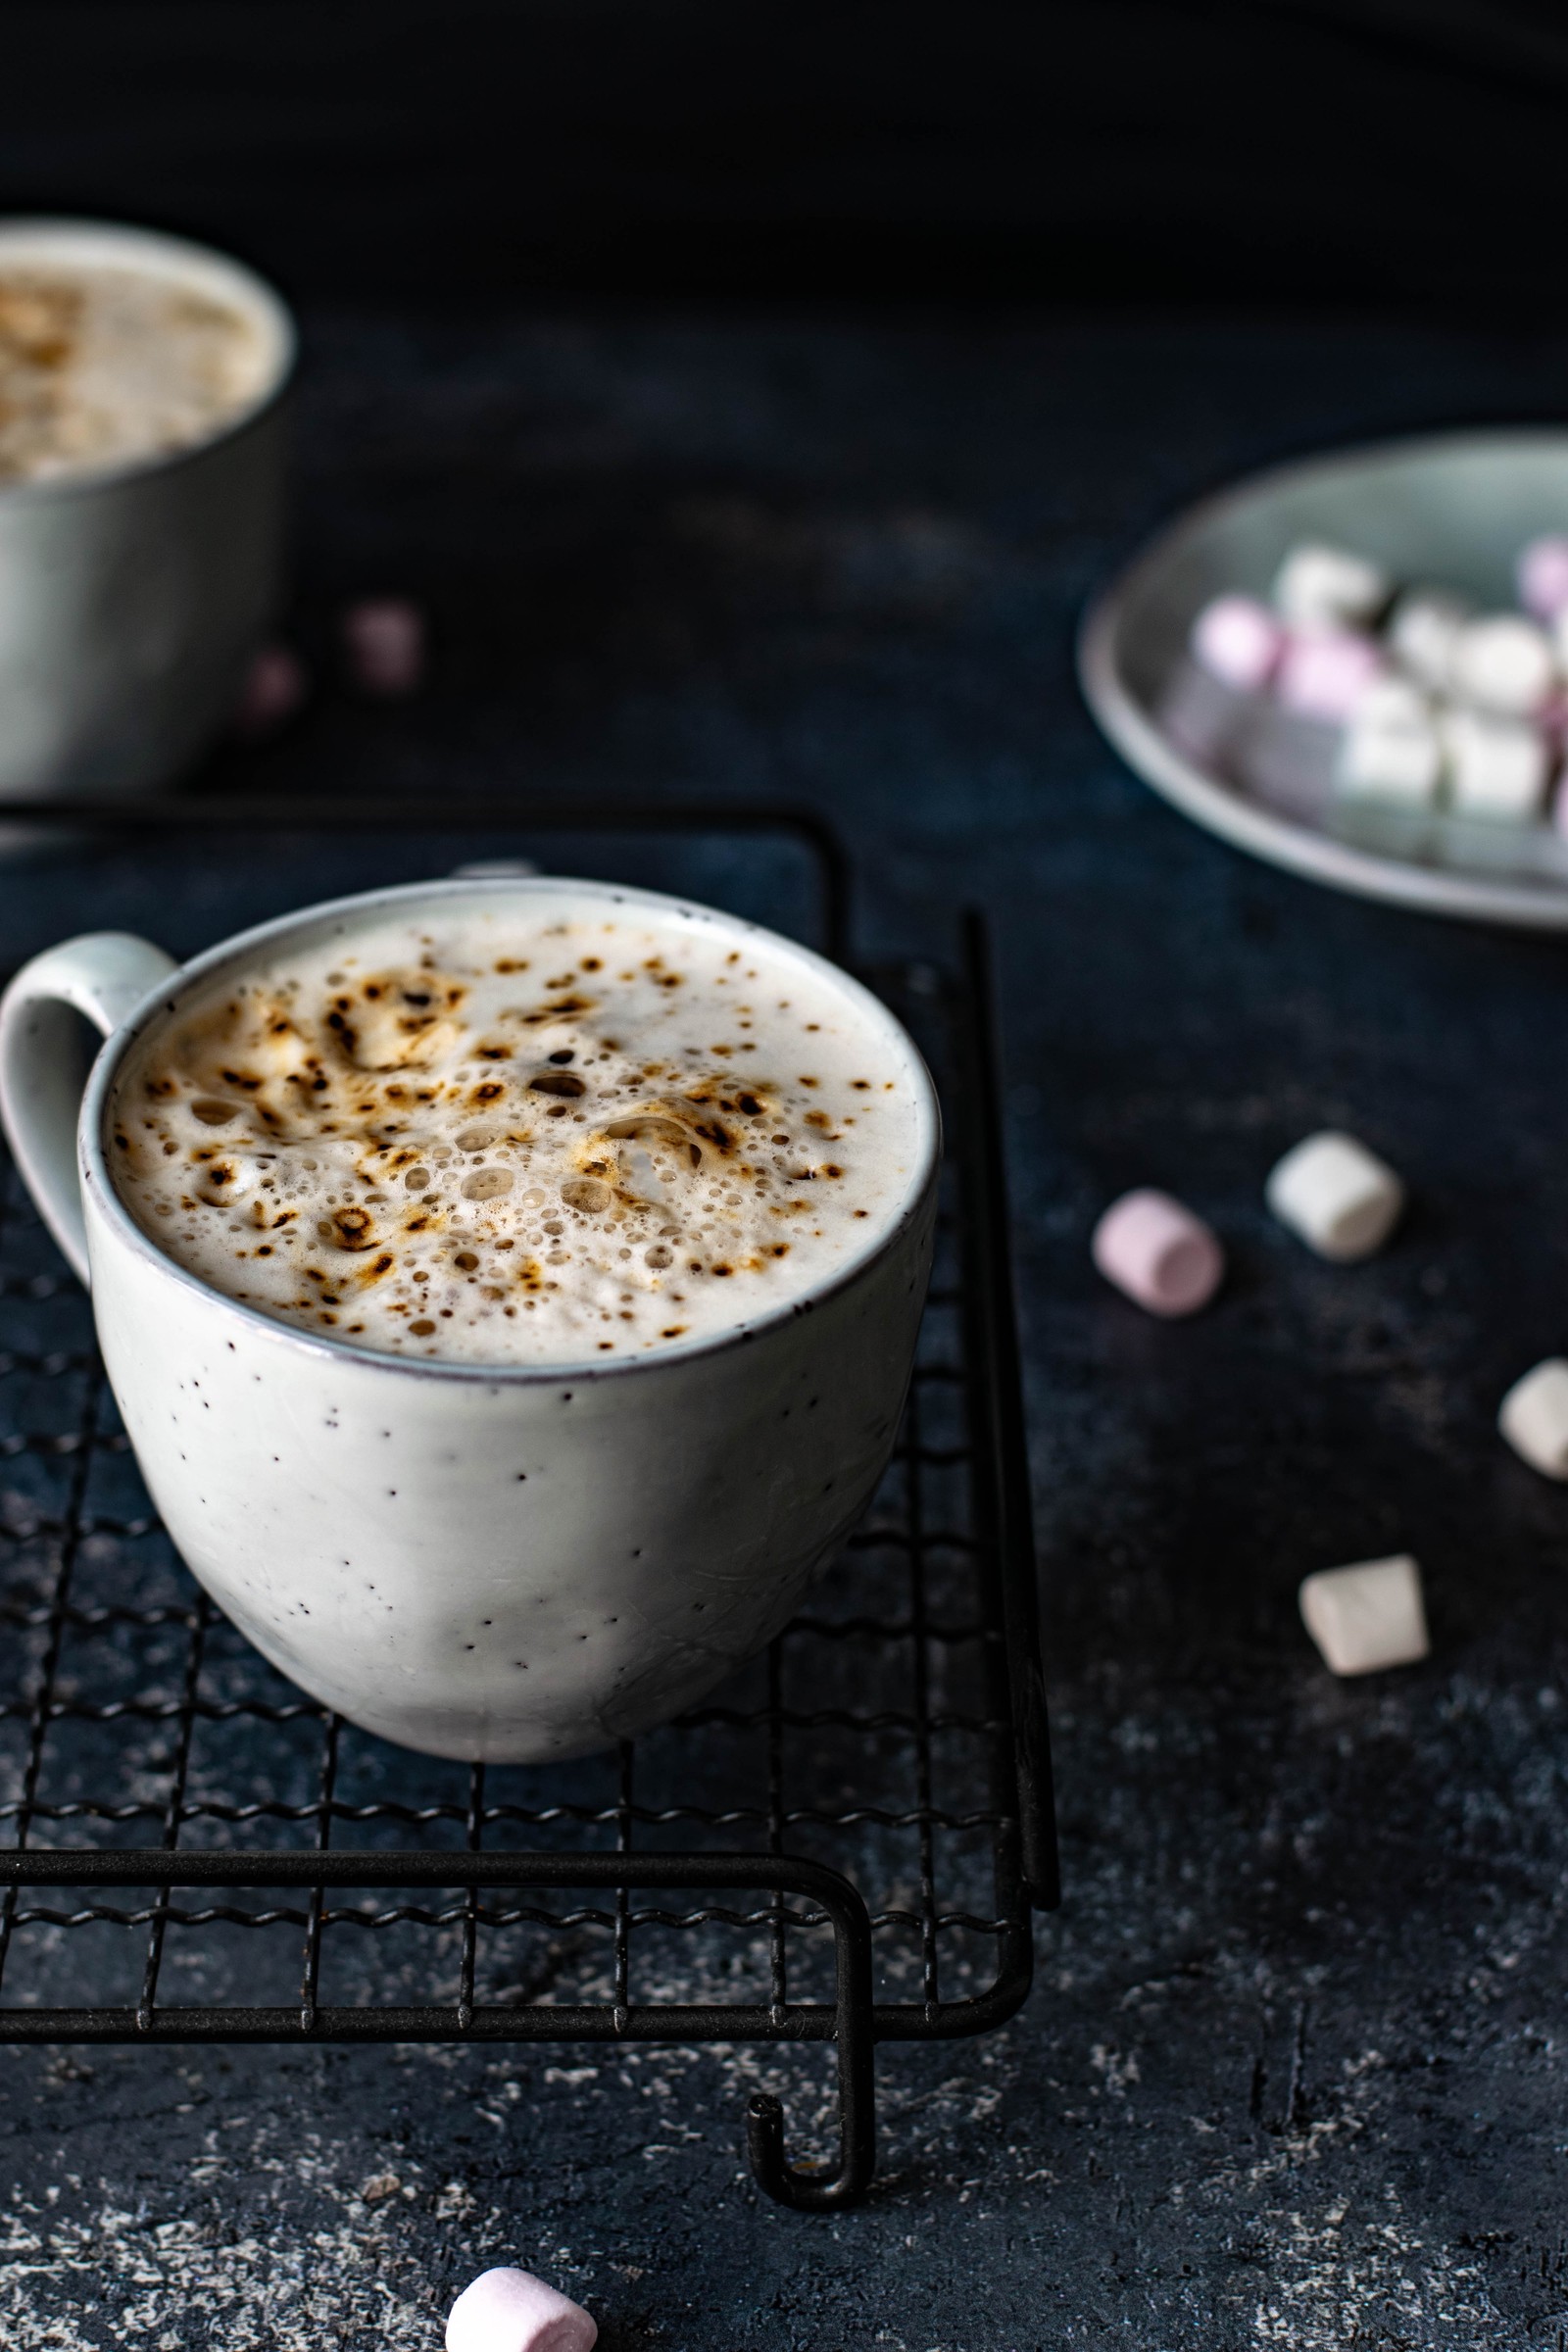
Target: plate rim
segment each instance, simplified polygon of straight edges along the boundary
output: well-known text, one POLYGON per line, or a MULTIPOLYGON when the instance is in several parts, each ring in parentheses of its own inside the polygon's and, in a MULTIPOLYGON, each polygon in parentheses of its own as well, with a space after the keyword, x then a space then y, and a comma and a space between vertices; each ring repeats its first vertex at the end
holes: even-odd
POLYGON ((1549 889, 1472 878, 1353 848, 1246 799, 1185 757, 1152 722, 1120 675, 1117 649, 1128 601, 1145 576, 1190 536, 1261 493, 1396 453, 1432 455, 1525 439, 1561 442, 1568 453, 1568 429, 1546 423, 1392 436, 1269 466, 1193 501, 1152 534, 1086 605, 1076 633, 1075 663, 1080 690, 1099 728, 1143 781, 1203 829, 1272 865, 1360 898, 1442 915, 1541 932, 1568 931, 1568 887, 1549 889))

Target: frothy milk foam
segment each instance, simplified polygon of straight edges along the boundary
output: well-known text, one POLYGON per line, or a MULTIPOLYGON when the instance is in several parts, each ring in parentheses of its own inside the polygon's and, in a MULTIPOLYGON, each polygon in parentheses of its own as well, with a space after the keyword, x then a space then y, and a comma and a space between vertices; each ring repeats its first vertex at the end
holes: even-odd
POLYGON ((131 267, 79 264, 0 241, 0 482, 45 479, 143 459, 194 445, 211 436, 263 392, 273 365, 267 338, 255 318, 170 273, 131 267))
POLYGON ((766 1315, 860 1253, 906 1199, 920 1152, 923 1090, 849 992, 762 936, 582 886, 525 897, 493 885, 470 896, 392 909, 222 978, 152 1028, 127 1058, 111 1108, 110 1154, 121 1196, 159 1249, 219 1291, 318 1335, 408 1356, 502 1363, 629 1359, 766 1315))

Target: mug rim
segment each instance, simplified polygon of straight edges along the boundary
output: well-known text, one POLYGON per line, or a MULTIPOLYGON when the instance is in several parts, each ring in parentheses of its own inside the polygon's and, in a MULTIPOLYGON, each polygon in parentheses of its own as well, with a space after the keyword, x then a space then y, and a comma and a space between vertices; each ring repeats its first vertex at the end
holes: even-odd
MULTIPOLYGON (((153 987, 98 1048, 84 1088, 77 1124, 77 1163, 85 1200, 91 1199, 119 1241, 159 1273, 243 1320, 256 1336, 305 1348, 330 1361, 482 1386, 602 1382, 682 1365, 747 1344, 811 1311, 862 1277, 897 1245, 920 1213, 939 1177, 942 1153, 942 1114, 933 1079, 918 1047, 897 1015, 852 973, 817 952, 759 923, 671 894, 581 876, 450 877, 345 895, 277 916, 227 937, 188 959, 153 987), (105 1145, 110 1094, 126 1055, 161 1014, 173 1014, 188 992, 219 970, 302 927, 409 901, 435 898, 584 891, 722 926, 733 935, 758 937, 845 992, 899 1043, 915 1086, 918 1123, 911 1177, 886 1220, 849 1259, 764 1312, 697 1338, 610 1363, 599 1357, 519 1361, 411 1357, 310 1332, 218 1289, 156 1246, 119 1193, 105 1145)), ((87 1226, 90 1268, 92 1221, 87 1226)))
POLYGON ((173 448, 40 477, 0 481, 0 509, 67 497, 78 497, 174 471, 222 448, 273 412, 289 390, 299 362, 299 330, 291 309, 274 287, 248 264, 200 241, 133 223, 64 215, 0 213, 0 267, 11 244, 57 244, 64 262, 74 245, 122 251, 126 267, 139 259, 145 269, 170 277, 221 286, 250 318, 262 320, 275 342, 272 361, 262 389, 199 439, 173 448))

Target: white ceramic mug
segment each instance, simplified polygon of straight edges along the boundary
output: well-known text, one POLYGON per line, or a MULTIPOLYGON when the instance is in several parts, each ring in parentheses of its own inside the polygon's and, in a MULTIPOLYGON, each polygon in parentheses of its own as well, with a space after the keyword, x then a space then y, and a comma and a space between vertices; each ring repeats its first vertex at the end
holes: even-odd
POLYGON ((0 483, 0 797, 112 796, 157 785, 189 764, 232 712, 249 660, 272 617, 281 579, 285 403, 295 353, 293 321, 276 293, 240 265, 195 244, 144 230, 89 221, 0 219, 0 267, 133 268, 237 309, 261 336, 267 370, 255 399, 190 447, 96 469, 0 483))
POLYGON ((864 1507, 886 1465, 903 1406, 929 1272, 940 1143, 938 1105, 920 1055, 891 1012, 858 983, 804 948, 722 914, 619 886, 538 878, 452 880, 352 897, 258 927, 180 966, 147 942, 112 932, 70 941, 24 966, 0 1002, 0 1110, 23 1175, 60 1246, 90 1290, 108 1377, 154 1501, 186 1561, 227 1614, 280 1671, 365 1728, 416 1748, 471 1759, 529 1760, 587 1752, 674 1715, 773 1636, 864 1507), (880 1066, 912 1094, 917 1138, 905 1189, 852 1259, 751 1322, 617 1364, 490 1366, 378 1355, 275 1320, 212 1289, 158 1250, 115 1193, 105 1144, 118 1071, 132 1045, 214 980, 400 913, 468 899, 566 916, 640 908, 723 936, 773 966, 824 975, 880 1066), (84 1091, 81 1015, 105 1036, 84 1091))

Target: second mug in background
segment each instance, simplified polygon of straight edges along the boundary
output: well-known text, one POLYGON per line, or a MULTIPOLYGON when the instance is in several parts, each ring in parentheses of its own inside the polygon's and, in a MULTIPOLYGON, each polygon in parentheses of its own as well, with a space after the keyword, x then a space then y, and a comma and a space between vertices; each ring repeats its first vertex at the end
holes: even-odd
MULTIPOLYGON (((0 470, 0 799, 129 795, 168 782, 195 760, 232 712, 248 662, 274 614, 281 582, 286 405, 295 353, 294 325, 278 295, 240 264, 190 242, 145 230, 90 221, 0 218, 0 366, 23 389, 46 381, 62 339, 49 308, 54 289, 141 281, 215 312, 231 314, 251 345, 246 389, 167 446, 117 451, 109 431, 100 450, 66 448, 59 463, 0 470)), ((132 347, 123 342, 128 398, 141 396, 132 347)), ((101 410, 114 405, 113 372, 90 388, 101 410)))

